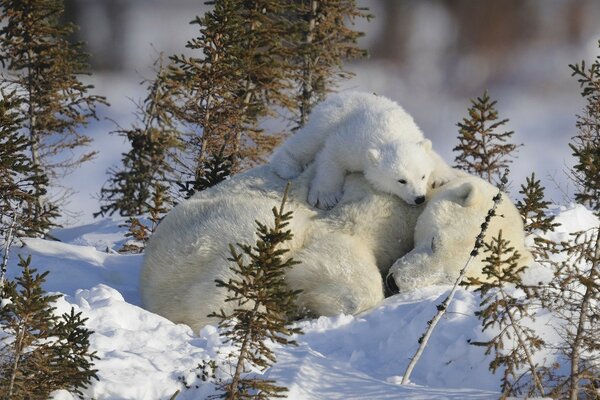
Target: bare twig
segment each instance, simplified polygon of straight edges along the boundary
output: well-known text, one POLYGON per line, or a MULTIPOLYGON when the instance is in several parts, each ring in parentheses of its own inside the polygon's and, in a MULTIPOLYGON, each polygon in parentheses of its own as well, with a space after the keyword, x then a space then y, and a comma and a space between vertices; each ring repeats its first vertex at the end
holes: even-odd
POLYGON ((402 379, 401 384, 408 384, 413 370, 422 355, 435 328, 446 312, 456 292, 466 273, 471 262, 478 255, 479 251, 483 244, 484 237, 491 219, 496 213, 496 209, 502 198, 502 192, 507 182, 508 169, 506 169, 501 179, 501 183, 498 192, 493 199, 494 203, 485 218, 485 221, 482 223, 480 232, 476 238, 474 246, 467 261, 461 270, 450 292, 444 301, 436 307, 438 312, 428 323, 428 327, 423 335, 419 340, 419 347, 409 363, 402 379))

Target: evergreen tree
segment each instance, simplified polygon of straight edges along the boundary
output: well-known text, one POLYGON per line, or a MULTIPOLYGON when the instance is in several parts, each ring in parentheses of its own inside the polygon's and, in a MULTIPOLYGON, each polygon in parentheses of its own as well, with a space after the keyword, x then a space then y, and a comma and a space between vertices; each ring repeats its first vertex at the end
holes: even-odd
POLYGON ((600 360, 597 352, 600 347, 600 229, 596 227, 588 231, 575 233, 571 239, 557 244, 557 251, 563 255, 563 260, 558 262, 547 260, 543 263, 554 270, 554 276, 548 285, 541 288, 539 296, 546 307, 554 312, 560 322, 558 330, 564 341, 557 348, 569 362, 569 375, 557 384, 552 396, 574 400, 595 394, 590 391, 590 382, 597 381, 599 377, 597 373, 600 360))
POLYGON ((35 207, 35 190, 47 186, 47 177, 31 161, 28 155, 30 140, 22 134, 20 129, 23 119, 19 112, 22 102, 15 92, 0 88, 0 237, 5 237, 4 246, 11 242, 7 237, 24 236, 33 236, 43 233, 43 228, 52 225, 48 222, 56 215, 54 208, 44 207, 42 217, 48 221, 41 227, 37 221, 31 219, 30 210, 35 207))
POLYGON ((144 223, 141 218, 135 217, 128 218, 126 224, 128 231, 124 236, 132 240, 127 241, 119 251, 121 253, 141 253, 145 249, 146 243, 154 232, 160 221, 168 211, 167 205, 165 201, 166 186, 158 184, 153 190, 152 203, 148 204, 148 223, 144 223))
POLYGON ((544 199, 545 188, 541 185, 540 181, 535 179, 535 175, 533 172, 532 175, 526 178, 526 184, 521 186, 519 193, 523 195, 523 199, 516 202, 516 205, 523 219, 525 232, 530 234, 537 230, 545 233, 553 230, 559 224, 554 222, 555 217, 547 214, 548 208, 550 202, 544 199))
MULTIPOLYGON (((149 211, 148 205, 154 195, 153 188, 169 186, 170 181, 175 180, 175 172, 171 156, 180 146, 177 133, 168 107, 169 93, 165 86, 165 69, 162 65, 162 54, 157 61, 157 75, 155 79, 147 82, 148 94, 142 104, 138 104, 138 109, 136 114, 137 122, 129 129, 121 128, 115 132, 125 136, 131 145, 131 150, 122 156, 122 167, 110 169, 110 179, 101 190, 100 197, 102 204, 99 212, 94 215, 111 215, 116 212, 123 216, 139 216, 149 211)), ((165 198, 162 203, 169 203, 171 199, 165 198)), ((163 191, 162 196, 168 195, 163 191)))
POLYGON ((179 186, 179 190, 183 195, 186 200, 197 192, 207 189, 221 182, 226 179, 231 175, 233 162, 232 157, 224 154, 225 146, 224 144, 218 154, 214 155, 209 155, 203 163, 203 173, 197 179, 189 180, 185 182, 175 182, 179 186))
POLYGON ((493 328, 498 329, 498 333, 487 342, 471 342, 472 344, 486 347, 485 355, 494 352, 494 358, 490 364, 491 373, 495 373, 498 368, 504 368, 501 387, 503 399, 511 395, 521 395, 521 389, 518 384, 522 377, 520 369, 524 366, 533 384, 527 391, 528 397, 537 393, 544 397, 544 391, 538 366, 534 362, 532 357, 535 352, 545 346, 543 340, 535 334, 535 331, 524 324, 525 320, 533 320, 533 314, 529 311, 530 305, 527 297, 514 295, 516 289, 521 289, 526 292, 530 292, 529 288, 523 284, 521 276, 526 267, 518 267, 518 261, 521 256, 503 237, 500 231, 498 237, 493 238, 490 243, 484 243, 485 251, 488 255, 484 260, 486 264, 483 270, 484 280, 470 277, 462 284, 475 287, 475 291, 481 294, 480 310, 475 313, 482 322, 483 331, 493 328))
POLYGON ((549 256, 557 251, 555 247, 556 243, 542 236, 543 234, 554 231, 554 228, 560 225, 554 222, 555 217, 548 214, 548 207, 551 203, 544 199, 545 188, 541 185, 540 181, 535 179, 535 175, 533 172, 531 176, 526 178, 526 185, 521 185, 521 190, 518 192, 523 195, 523 199, 518 201, 516 205, 519 210, 524 222, 524 229, 527 235, 533 235, 534 245, 531 252, 536 260, 546 260, 549 256))
POLYGON ((20 259, 19 265, 23 268, 22 275, 12 282, 8 282, 1 293, 0 326, 6 335, 0 338, 0 399, 4 400, 47 399, 52 391, 63 389, 82 396, 81 390, 91 383, 92 379, 98 379, 93 364, 95 353, 89 351, 89 336, 93 333, 84 327, 85 322, 80 313, 70 312, 59 317, 54 314, 55 309, 51 304, 60 296, 46 294, 42 287, 48 272, 37 274, 35 269, 30 268, 31 257, 20 259))
MULTIPOLYGON (((4 68, 0 81, 0 85, 17 94, 20 100, 19 115, 21 128, 28 137, 32 164, 35 169, 42 169, 52 178, 62 175, 93 156, 93 151, 76 156, 72 155, 82 146, 89 144, 90 139, 79 132, 79 128, 85 125, 90 117, 96 118, 96 105, 104 102, 104 98, 87 94, 93 86, 84 84, 78 78, 87 71, 87 55, 81 52, 81 44, 70 44, 67 38, 76 29, 72 24, 60 25, 59 20, 63 12, 63 3, 59 0, 0 0, 0 62, 4 68)), ((56 214, 48 212, 54 208, 45 197, 47 182, 35 181, 35 202, 33 208, 27 210, 27 220, 35 223, 38 230, 47 230, 56 214)))
POLYGON ((231 156, 233 173, 262 160, 278 142, 277 136, 265 134, 257 125, 260 119, 273 112, 274 107, 290 108, 290 101, 285 93, 290 87, 284 76, 291 49, 283 44, 284 33, 289 29, 287 20, 281 17, 289 8, 289 3, 270 0, 249 2, 241 0, 216 0, 213 10, 190 22, 199 27, 199 35, 186 44, 192 55, 173 56, 169 75, 173 100, 173 112, 179 124, 185 129, 184 136, 187 151, 181 158, 182 164, 187 170, 188 180, 199 181, 204 174, 207 160, 219 154, 220 149, 225 146, 225 155, 231 156))
POLYGON ((327 94, 335 87, 338 79, 345 79, 353 75, 343 69, 343 61, 350 59, 367 57, 367 51, 357 47, 357 40, 365 34, 350 28, 349 24, 353 24, 356 19, 362 18, 371 19, 373 15, 367 14, 367 9, 357 7, 355 0, 296 0, 296 12, 299 16, 296 23, 294 65, 290 72, 297 85, 294 110, 297 114, 296 123, 297 128, 301 127, 306 123, 308 116, 316 104, 324 99, 327 94))
MULTIPOLYGON (((577 162, 571 171, 573 179, 578 186, 579 191, 574 195, 577 202, 587 205, 600 216, 600 54, 588 68, 583 60, 580 64, 569 65, 573 72, 572 75, 577 77, 582 89, 581 95, 587 102, 582 115, 578 115, 576 125, 578 129, 578 133, 569 145, 577 162)), ((600 48, 600 40, 598 43, 600 48)))
POLYGON ((497 132, 509 119, 499 120, 498 113, 495 107, 497 101, 491 101, 487 91, 482 96, 470 101, 472 105, 468 110, 469 115, 456 125, 459 127, 459 145, 452 150, 458 152, 455 161, 455 167, 484 178, 489 182, 498 184, 501 173, 511 162, 510 158, 519 146, 507 142, 515 132, 511 131, 497 132))
MULTIPOLYGON (((596 226, 588 230, 574 233, 570 238, 559 243, 554 243, 550 250, 562 256, 552 259, 548 258, 540 261, 554 271, 553 279, 538 292, 543 304, 555 314, 560 322, 558 330, 564 341, 557 347, 569 364, 569 375, 560 380, 551 394, 554 397, 566 398, 573 400, 580 398, 598 398, 597 384, 600 361, 598 354, 600 347, 599 321, 600 311, 600 227, 596 226)), ((581 93, 586 102, 583 115, 577 116, 578 133, 569 145, 577 162, 571 171, 572 178, 579 187, 575 197, 577 201, 590 207, 596 214, 600 215, 600 189, 598 177, 600 158, 600 56, 588 69, 584 62, 570 66, 582 89, 581 93)))
POLYGON ((217 286, 227 288, 228 294, 226 301, 235 303, 238 307, 228 316, 223 310, 209 315, 221 319, 219 324, 227 341, 233 344, 239 351, 232 381, 223 386, 227 399, 264 399, 276 397, 284 397, 285 387, 277 386, 275 381, 242 376, 250 366, 264 370, 276 361, 274 353, 265 341, 269 340, 284 345, 296 345, 295 341, 289 339, 289 335, 302 333, 300 329, 286 326, 288 319, 295 311, 295 298, 299 292, 288 288, 285 281, 285 273, 287 269, 299 263, 290 258, 284 261, 283 257, 289 250, 283 247, 284 243, 292 239, 292 232, 287 228, 292 217, 292 211, 283 211, 287 199, 288 185, 279 208, 273 207, 274 224, 272 228, 257 221, 257 241, 255 245, 237 244, 242 253, 237 252, 233 245, 230 245, 232 268, 236 276, 227 281, 217 280, 217 286))

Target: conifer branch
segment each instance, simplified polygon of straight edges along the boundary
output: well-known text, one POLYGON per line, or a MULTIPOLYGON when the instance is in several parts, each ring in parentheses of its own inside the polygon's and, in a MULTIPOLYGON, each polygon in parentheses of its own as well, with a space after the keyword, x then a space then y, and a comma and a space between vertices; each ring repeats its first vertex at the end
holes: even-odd
POLYGON ((492 102, 486 90, 483 96, 471 101, 471 106, 468 110, 469 115, 456 125, 459 127, 459 144, 452 150, 459 153, 455 159, 456 167, 481 177, 491 183, 498 183, 502 170, 508 167, 511 162, 510 158, 518 147, 523 145, 515 145, 507 142, 513 135, 513 131, 498 132, 498 129, 508 122, 508 119, 499 120, 498 113, 495 107, 497 100, 492 102))
POLYGON ((239 349, 232 381, 221 386, 229 400, 238 399, 280 397, 288 389, 276 385, 275 381, 241 377, 251 366, 264 370, 277 360, 267 341, 271 341, 283 345, 296 345, 295 341, 287 337, 302 333, 300 329, 286 326, 288 320, 295 312, 295 300, 300 291, 288 288, 285 279, 285 270, 299 263, 290 258, 284 261, 283 257, 289 250, 281 246, 286 242, 292 239, 292 234, 288 227, 293 213, 285 210, 289 185, 286 188, 279 208, 273 207, 274 224, 272 228, 256 220, 258 238, 254 246, 238 243, 239 253, 234 246, 230 244, 233 277, 226 280, 216 280, 217 286, 226 289, 228 294, 225 302, 234 302, 236 307, 230 315, 221 310, 208 315, 220 319, 219 326, 227 340, 239 349))

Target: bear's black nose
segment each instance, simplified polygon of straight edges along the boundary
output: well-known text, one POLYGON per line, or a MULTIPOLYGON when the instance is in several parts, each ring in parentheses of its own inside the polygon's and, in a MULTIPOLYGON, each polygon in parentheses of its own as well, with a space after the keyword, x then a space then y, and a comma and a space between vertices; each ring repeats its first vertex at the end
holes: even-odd
POLYGON ((392 274, 389 274, 386 279, 387 296, 390 296, 399 293, 399 289, 396 284, 392 274))
POLYGON ((415 204, 422 204, 425 200, 425 196, 420 196, 416 198, 415 199, 415 204))

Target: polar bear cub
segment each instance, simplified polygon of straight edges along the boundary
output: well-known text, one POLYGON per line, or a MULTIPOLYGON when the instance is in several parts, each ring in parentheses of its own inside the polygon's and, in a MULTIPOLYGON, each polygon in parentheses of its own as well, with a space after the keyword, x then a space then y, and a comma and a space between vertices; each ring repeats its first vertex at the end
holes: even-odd
POLYGON ((314 109, 307 124, 278 148, 271 159, 271 164, 278 175, 286 180, 298 176, 306 165, 314 160, 316 173, 309 190, 308 201, 311 205, 324 209, 331 208, 340 200, 345 177, 347 172, 363 172, 367 180, 378 190, 396 195, 409 204, 416 205, 423 203, 429 186, 442 184, 454 177, 453 171, 432 148, 431 141, 426 139, 410 115, 396 103, 384 97, 360 92, 346 92, 333 95, 314 109))

